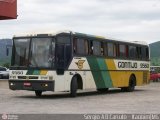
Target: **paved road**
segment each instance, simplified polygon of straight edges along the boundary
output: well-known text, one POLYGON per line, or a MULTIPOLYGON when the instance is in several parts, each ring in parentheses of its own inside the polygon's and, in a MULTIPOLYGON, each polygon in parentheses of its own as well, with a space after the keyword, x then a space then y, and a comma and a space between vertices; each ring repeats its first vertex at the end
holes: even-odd
POLYGON ((68 93, 61 93, 45 92, 41 98, 39 98, 35 97, 34 92, 26 91, 12 91, 7 88, 3 87, 0 88, 0 113, 17 114, 21 113, 22 114, 31 114, 29 113, 35 114, 48 113, 46 114, 61 113, 65 114, 72 113, 105 113, 160 113, 160 83, 151 83, 150 85, 139 87, 137 87, 135 92, 127 93, 128 92, 123 93, 118 89, 112 90, 107 93, 103 94, 99 94, 98 92, 94 91, 86 92, 84 93, 82 92, 78 94, 78 97, 74 98, 70 98, 68 93))

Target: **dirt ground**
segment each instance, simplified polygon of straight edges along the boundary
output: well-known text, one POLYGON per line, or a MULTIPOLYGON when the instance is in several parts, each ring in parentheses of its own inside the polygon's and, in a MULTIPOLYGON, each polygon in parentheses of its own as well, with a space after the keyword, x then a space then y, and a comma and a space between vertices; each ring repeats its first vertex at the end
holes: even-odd
POLYGON ((34 93, 35 92, 29 91, 13 91, 8 89, 8 83, 6 82, 2 82, 1 80, 0 85, 0 113, 19 114, 57 114, 55 113, 64 114, 70 114, 75 113, 73 114, 100 113, 117 113, 122 114, 126 113, 130 114, 131 113, 135 114, 138 113, 138 114, 145 113, 152 113, 157 114, 155 113, 160 113, 160 82, 158 83, 152 83, 148 85, 135 88, 137 89, 133 92, 121 92, 120 89, 113 89, 109 91, 106 93, 99 93, 95 90, 79 92, 77 97, 75 98, 71 98, 69 97, 69 93, 64 93, 44 92, 43 96, 41 98, 37 98, 34 93))

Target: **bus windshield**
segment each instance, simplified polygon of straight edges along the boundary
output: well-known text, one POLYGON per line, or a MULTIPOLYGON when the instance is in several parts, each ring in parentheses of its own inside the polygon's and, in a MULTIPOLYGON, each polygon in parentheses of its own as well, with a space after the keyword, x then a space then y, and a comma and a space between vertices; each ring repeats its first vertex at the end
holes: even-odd
POLYGON ((44 67, 46 68, 51 67, 52 63, 53 58, 54 59, 55 43, 52 43, 52 39, 50 38, 33 38, 32 40, 31 47, 31 51, 30 62, 29 66, 32 67, 44 67), (53 51, 53 55, 52 53, 53 51))
POLYGON ((26 66, 28 63, 29 58, 28 57, 29 53, 29 49, 30 39, 17 39, 15 40, 14 41, 14 45, 13 49, 14 47, 13 54, 12 58, 13 56, 13 66, 26 66))
POLYGON ((51 38, 32 38, 32 40, 28 39, 15 39, 14 42, 14 51, 15 53, 13 55, 13 66, 24 66, 45 68, 49 68, 53 66, 51 65, 54 65, 55 51, 55 40, 54 40, 51 38))

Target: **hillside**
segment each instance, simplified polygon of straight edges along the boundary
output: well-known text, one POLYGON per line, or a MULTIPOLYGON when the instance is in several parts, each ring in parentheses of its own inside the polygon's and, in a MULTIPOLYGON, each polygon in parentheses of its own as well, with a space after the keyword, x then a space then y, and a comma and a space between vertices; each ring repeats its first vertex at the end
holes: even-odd
POLYGON ((151 63, 151 65, 160 65, 160 41, 154 43, 152 43, 149 45, 150 49, 151 63))

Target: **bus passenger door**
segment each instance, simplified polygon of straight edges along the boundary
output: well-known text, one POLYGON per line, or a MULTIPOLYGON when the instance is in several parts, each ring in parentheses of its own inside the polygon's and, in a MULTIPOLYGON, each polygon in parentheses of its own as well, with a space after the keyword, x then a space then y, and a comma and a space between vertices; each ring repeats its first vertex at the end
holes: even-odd
MULTIPOLYGON (((56 68, 57 76, 59 79, 59 81, 57 81, 57 84, 60 84, 57 86, 60 86, 61 84, 61 88, 62 87, 62 83, 64 87, 63 88, 65 91, 67 88, 66 84, 67 85, 69 81, 69 80, 67 72, 65 72, 68 68, 71 58, 71 46, 66 44, 57 44, 57 45, 56 49, 57 47, 56 60, 56 68)), ((60 89, 60 88, 56 88, 59 89, 60 89)))
POLYGON ((62 44, 57 44, 56 47, 56 64, 57 74, 59 75, 63 75, 64 73, 64 66, 65 62, 64 64, 65 60, 65 50, 64 52, 65 46, 62 44))
POLYGON ((59 75, 63 75, 65 70, 66 70, 68 66, 71 59, 71 46, 66 44, 57 44, 57 49, 56 58, 56 62, 57 74, 59 75))

